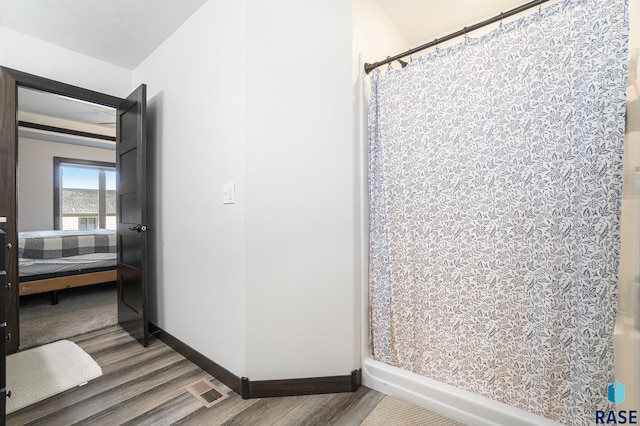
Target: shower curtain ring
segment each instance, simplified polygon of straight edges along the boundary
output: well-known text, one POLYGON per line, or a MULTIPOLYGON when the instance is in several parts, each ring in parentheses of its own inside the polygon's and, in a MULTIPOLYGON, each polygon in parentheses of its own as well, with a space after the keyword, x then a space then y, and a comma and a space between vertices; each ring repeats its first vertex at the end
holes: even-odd
POLYGON ((500 15, 500 27, 502 27, 503 23, 503 12, 501 12, 500 15))
POLYGON ((387 56, 388 66, 387 70, 390 70, 392 68, 391 65, 390 56, 387 56))
POLYGON ((465 27, 463 28, 465 41, 468 40, 467 29, 467 27, 465 27))
POLYGON ((438 38, 435 38, 434 41, 435 47, 435 49, 438 53, 439 49, 439 45, 438 38))

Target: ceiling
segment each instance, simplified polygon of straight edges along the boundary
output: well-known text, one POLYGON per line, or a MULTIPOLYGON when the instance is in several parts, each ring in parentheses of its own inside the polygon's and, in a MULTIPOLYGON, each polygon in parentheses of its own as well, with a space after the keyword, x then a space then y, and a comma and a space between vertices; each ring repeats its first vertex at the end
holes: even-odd
MULTIPOLYGON (((83 123, 88 123, 95 126, 105 127, 109 129, 114 129, 116 120, 116 110, 113 108, 63 96, 23 87, 18 87, 18 108, 19 112, 24 112, 46 116, 83 123)), ((113 133, 113 130, 109 131, 107 130, 98 133, 106 134, 113 133)))
MULTIPOLYGON (((402 34, 411 47, 415 47, 464 28, 472 25, 527 3, 527 0, 493 0, 487 1, 463 0, 376 0, 379 5, 395 26, 402 34)), ((553 3, 553 0, 546 4, 553 3)))
POLYGON ((116 0, 102 1, 92 0, 0 0, 0 25, 8 28, 95 58, 132 70, 159 46, 199 8, 204 4, 207 0, 116 0))
MULTIPOLYGON (((18 87, 18 120, 26 122, 113 137, 115 137, 116 109, 72 98, 23 87, 18 87)), ((46 141, 96 147, 106 149, 114 149, 116 143, 93 137, 73 135, 47 130, 29 128, 21 125, 18 132, 20 137, 46 141)))

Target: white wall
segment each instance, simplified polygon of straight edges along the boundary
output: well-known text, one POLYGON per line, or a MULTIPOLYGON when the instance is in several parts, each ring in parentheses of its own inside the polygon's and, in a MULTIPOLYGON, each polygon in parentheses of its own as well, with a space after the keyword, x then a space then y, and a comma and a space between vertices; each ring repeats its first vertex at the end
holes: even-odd
POLYGON ((358 367, 359 342, 357 341, 354 292, 359 261, 355 257, 355 223, 352 67, 352 4, 343 0, 321 0, 301 2, 296 0, 247 0, 247 6, 246 167, 246 262, 248 348, 248 374, 251 380, 334 375, 343 375, 358 367))
POLYGON ((0 26, 0 38, 2 45, 0 52, 0 65, 28 73, 116 96, 125 97, 129 94, 131 87, 131 71, 82 54, 77 53, 4 27, 0 26))
POLYGON ((305 2, 279 1, 267 5, 256 0, 211 0, 132 72, 58 47, 1 27, 0 65, 122 97, 140 83, 148 84, 151 146, 156 203, 151 213, 155 256, 153 274, 158 286, 151 294, 152 319, 175 336, 238 375, 249 375, 254 380, 323 375, 346 374, 358 366, 358 344, 354 313, 357 264, 354 235, 355 213, 354 208, 352 80, 352 4, 340 0, 305 2), (221 204, 223 182, 236 182, 237 202, 231 206, 221 204), (279 184, 290 183, 283 193, 279 184))
POLYGON ((347 374, 359 365, 359 331, 355 314, 356 272, 359 268, 355 252, 355 226, 352 67, 352 4, 339 0, 304 2, 281 0, 275 2, 211 0, 134 71, 134 83, 146 82, 149 89, 149 108, 156 149, 154 165, 159 197, 156 204, 158 289, 152 301, 159 306, 152 319, 170 333, 234 373, 254 380, 347 374), (222 183, 236 182, 237 204, 222 205, 222 183))
POLYGON ((115 151, 111 150, 23 138, 19 138, 18 147, 18 231, 32 231, 53 229, 53 157, 73 158, 109 162, 115 162, 115 151))
MULTIPOLYGON (((353 21, 354 71, 354 80, 360 71, 360 67, 357 62, 360 54, 363 62, 373 63, 382 60, 388 56, 393 56, 401 52, 406 51, 412 47, 394 25, 375 0, 353 0, 354 17, 353 21)), ((397 62, 392 66, 399 67, 397 62)))
MULTIPOLYGON (((302 2, 280 0, 275 2, 211 0, 133 72, 133 85, 148 84, 154 173, 157 197, 152 219, 155 223, 155 278, 158 286, 151 296, 152 319, 175 336, 238 375, 248 375, 252 380, 345 374, 358 367, 359 348, 356 309, 356 278, 359 268, 354 235, 356 229, 353 128, 352 4, 341 0, 302 2), (221 205, 222 182, 236 182, 237 202, 233 205, 221 205)), ((0 27, 0 38, 11 47, 0 54, 2 65, 123 97, 131 88, 128 72, 0 27)))
POLYGON ((216 362, 238 375, 246 375, 245 269, 244 250, 244 141, 245 137, 244 108, 244 5, 242 1, 213 0, 208 2, 134 71, 134 85, 145 82, 148 86, 149 134, 152 145, 154 176, 157 197, 151 220, 155 258, 155 289, 150 289, 151 320, 170 333, 216 362), (223 182, 235 182, 237 203, 229 205, 222 205, 222 186, 223 182))

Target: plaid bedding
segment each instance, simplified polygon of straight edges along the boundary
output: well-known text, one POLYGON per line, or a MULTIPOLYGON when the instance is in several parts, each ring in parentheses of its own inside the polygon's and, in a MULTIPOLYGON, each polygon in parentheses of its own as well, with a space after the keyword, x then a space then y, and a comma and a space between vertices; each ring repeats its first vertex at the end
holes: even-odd
POLYGON ((95 253, 116 253, 116 238, 115 231, 103 230, 92 230, 90 231, 59 231, 29 232, 19 233, 18 241, 20 258, 41 259, 53 259, 95 253))

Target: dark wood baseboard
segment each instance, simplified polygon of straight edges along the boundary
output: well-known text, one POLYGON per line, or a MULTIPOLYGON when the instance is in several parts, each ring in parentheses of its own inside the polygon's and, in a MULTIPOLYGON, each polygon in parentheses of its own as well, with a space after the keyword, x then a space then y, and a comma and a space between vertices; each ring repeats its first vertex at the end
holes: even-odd
POLYGON ((244 376, 242 379, 242 391, 241 395, 243 399, 292 396, 349 392, 354 392, 361 386, 361 369, 352 371, 350 375, 321 377, 302 378, 298 379, 266 380, 252 381, 244 376))
POLYGON ((149 330, 153 335, 192 362, 219 380, 240 395, 244 399, 306 395, 333 393, 354 392, 361 386, 361 369, 352 371, 350 375, 292 379, 251 381, 248 377, 239 377, 182 342, 153 323, 149 323, 149 330))
POLYGON ((154 324, 150 322, 149 327, 150 333, 190 361, 219 380, 238 394, 242 394, 242 387, 241 378, 208 358, 154 324))

